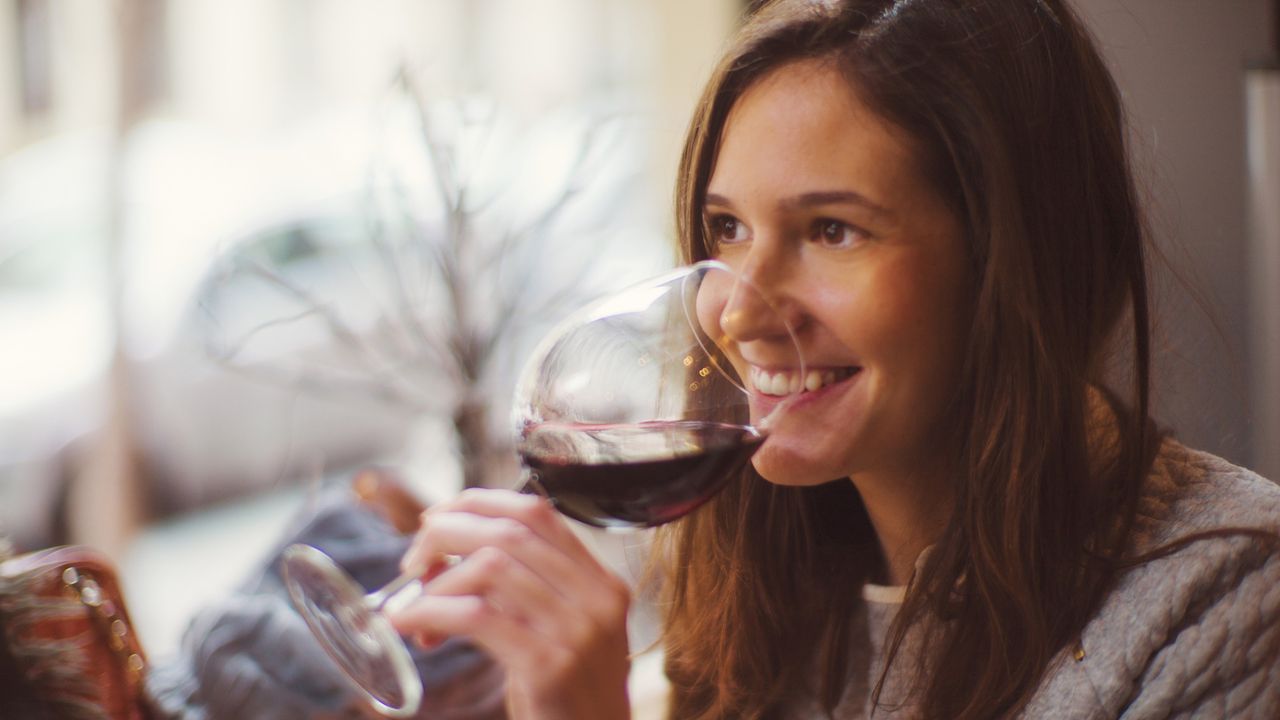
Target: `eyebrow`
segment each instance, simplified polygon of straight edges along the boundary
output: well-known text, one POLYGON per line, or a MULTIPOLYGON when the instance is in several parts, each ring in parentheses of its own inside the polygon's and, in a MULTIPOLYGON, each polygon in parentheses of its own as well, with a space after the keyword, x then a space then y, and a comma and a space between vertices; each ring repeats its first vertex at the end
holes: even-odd
MULTIPOLYGON (((787 209, 806 208, 818 206, 843 204, 860 206, 878 214, 893 215, 888 209, 855 192, 849 191, 819 191, 805 193, 781 199, 778 204, 780 208, 787 209)), ((705 198, 705 205, 715 205, 732 208, 733 204, 727 197, 713 193, 708 193, 705 198)))

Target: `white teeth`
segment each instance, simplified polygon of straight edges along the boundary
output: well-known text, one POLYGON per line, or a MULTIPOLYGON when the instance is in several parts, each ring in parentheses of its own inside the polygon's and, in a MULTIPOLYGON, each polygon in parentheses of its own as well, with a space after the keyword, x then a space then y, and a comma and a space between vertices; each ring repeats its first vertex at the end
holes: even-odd
POLYGON ((853 368, 821 371, 811 370, 805 373, 783 371, 774 373, 753 367, 750 372, 752 383, 757 390, 768 395, 780 396, 802 392, 812 392, 850 376, 857 371, 853 368))
POLYGON ((777 373, 772 376, 769 384, 770 394, 777 395, 785 395, 789 393, 789 385, 786 373, 777 373))
POLYGON ((816 390, 823 386, 824 382, 824 375, 816 371, 810 371, 806 374, 805 383, 805 390, 811 392, 816 390))

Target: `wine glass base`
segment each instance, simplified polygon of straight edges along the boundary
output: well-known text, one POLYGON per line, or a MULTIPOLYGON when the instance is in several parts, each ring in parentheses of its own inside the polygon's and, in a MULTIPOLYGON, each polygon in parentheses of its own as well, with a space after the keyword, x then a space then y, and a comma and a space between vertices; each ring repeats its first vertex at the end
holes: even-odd
POLYGON ((422 684, 405 644, 382 614, 369 607, 363 589, 327 555, 312 546, 296 544, 286 548, 283 557, 283 575, 291 600, 324 650, 377 712, 388 717, 407 718, 415 715, 421 702, 422 684))

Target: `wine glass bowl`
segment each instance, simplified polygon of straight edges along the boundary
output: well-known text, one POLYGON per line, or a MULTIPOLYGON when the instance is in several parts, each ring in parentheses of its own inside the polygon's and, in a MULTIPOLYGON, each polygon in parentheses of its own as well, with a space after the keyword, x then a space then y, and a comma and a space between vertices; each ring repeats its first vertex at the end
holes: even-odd
MULTIPOLYGON (((559 323, 537 347, 517 382, 515 408, 516 448, 525 469, 519 490, 544 496, 564 515, 597 528, 626 529, 658 526, 689 514, 736 477, 767 437, 771 420, 782 412, 799 389, 762 396, 753 386, 739 343, 748 341, 767 344, 771 364, 804 378, 803 361, 794 333, 764 293, 724 264, 713 260, 684 267, 612 295, 559 323)), ((380 611, 386 600, 422 575, 425 568, 411 568, 383 589, 369 595, 320 550, 296 544, 285 551, 282 573, 292 601, 323 648, 378 712, 391 717, 414 717, 422 701, 422 685, 405 646, 380 611)))
POLYGON ((525 488, 546 495, 562 513, 587 524, 607 529, 651 527, 675 520, 700 506, 739 471, 763 441, 770 417, 783 411, 784 401, 763 402, 752 389, 746 364, 738 347, 740 337, 768 343, 773 360, 803 378, 803 361, 793 332, 763 293, 720 261, 704 261, 624 290, 564 321, 540 343, 517 387, 515 414, 517 449, 529 473, 525 488))

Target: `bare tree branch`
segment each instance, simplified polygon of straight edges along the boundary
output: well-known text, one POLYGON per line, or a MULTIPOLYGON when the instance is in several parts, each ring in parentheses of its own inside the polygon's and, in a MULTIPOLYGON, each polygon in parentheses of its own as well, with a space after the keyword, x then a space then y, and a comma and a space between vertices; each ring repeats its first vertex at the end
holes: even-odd
MULTIPOLYGON (((447 373, 456 380, 460 380, 452 355, 445 351, 423 324, 422 318, 416 310, 403 276, 403 266, 394 247, 386 241, 382 223, 374 223, 370 238, 383 262, 383 272, 391 282, 391 291, 397 315, 420 351, 436 361, 439 369, 447 373)), ((434 252, 436 258, 440 258, 440 250, 425 235, 413 238, 415 246, 429 252, 434 252)), ((402 201, 405 208, 409 206, 407 197, 403 193, 403 186, 393 182, 392 189, 402 201)), ((412 226, 412 217, 409 221, 412 226)))
MULTIPOLYGON (((474 118, 460 104, 457 136, 443 137, 409 70, 403 67, 394 80, 414 121, 413 136, 421 144, 434 198, 412 198, 412 184, 392 162, 371 174, 365 202, 379 209, 367 226, 374 268, 388 297, 371 328, 352 326, 313 292, 259 262, 239 257, 235 270, 263 280, 300 304, 299 312, 263 322, 212 355, 221 363, 249 377, 315 392, 353 392, 419 411, 445 414, 453 423, 466 485, 488 484, 493 459, 507 447, 507 437, 491 430, 492 400, 486 396, 505 353, 526 326, 561 315, 583 299, 596 259, 591 253, 558 253, 552 258, 544 247, 555 247, 556 224, 583 195, 601 155, 602 136, 616 118, 605 118, 586 129, 569 162, 563 182, 531 216, 487 237, 483 228, 503 225, 492 221, 510 183, 493 192, 481 183, 482 158, 494 148, 498 120, 493 107, 474 118), (247 345, 270 329, 315 318, 335 344, 355 362, 355 369, 239 362, 247 345), (448 386, 448 392, 422 391, 413 374, 427 367, 448 386), (547 278, 554 267, 557 289, 548 293, 535 285, 547 278), (439 201, 439 216, 428 221, 422 201, 439 201)), ((601 233, 603 221, 593 221, 576 231, 585 234, 601 233)))
POLYGON ((415 83, 407 67, 403 65, 397 75, 398 84, 411 102, 418 121, 421 138, 424 142, 433 177, 437 183, 439 191, 447 206, 454 206, 457 190, 452 183, 455 178, 454 169, 445 152, 438 144, 433 132, 429 114, 425 102, 416 90, 415 83))

